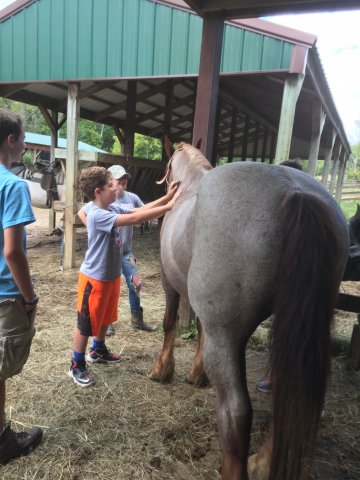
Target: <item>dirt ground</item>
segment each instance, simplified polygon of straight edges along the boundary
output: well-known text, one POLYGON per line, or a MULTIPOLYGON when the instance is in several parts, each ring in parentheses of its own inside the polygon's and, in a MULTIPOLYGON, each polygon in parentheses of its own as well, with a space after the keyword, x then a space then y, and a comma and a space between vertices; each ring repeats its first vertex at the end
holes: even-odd
MULTIPOLYGON (((124 355, 124 362, 111 366, 95 365, 93 369, 97 382, 93 388, 80 389, 67 376, 72 348, 72 332, 77 318, 75 313, 77 270, 62 273, 59 268, 60 256, 60 237, 47 235, 47 211, 36 210, 37 222, 28 228, 28 252, 32 273, 40 299, 37 320, 37 331, 29 360, 21 374, 8 382, 7 415, 16 430, 40 424, 45 432, 44 442, 31 455, 15 461, 0 469, 0 478, 6 480, 80 480, 94 478, 101 480, 189 480, 193 479, 214 480, 220 478, 220 453, 216 428, 215 395, 212 388, 198 389, 186 383, 185 378, 196 348, 195 341, 178 339, 175 353, 177 372, 171 385, 160 385, 149 380, 148 374, 162 347, 162 319, 164 299, 160 281, 158 231, 144 235, 135 230, 134 250, 139 257, 144 286, 142 298, 146 321, 159 326, 159 333, 134 332, 130 327, 125 285, 121 297, 116 335, 107 341, 111 349, 124 355)), ((335 334, 340 339, 333 362, 332 382, 326 398, 325 415, 322 421, 315 461, 310 478, 325 480, 356 480, 360 478, 360 372, 355 372, 348 367, 347 351, 353 325, 357 320, 354 314, 337 312, 335 322, 335 334)), ((270 414, 271 396, 256 391, 254 384, 266 374, 268 348, 265 342, 252 342, 247 351, 248 384, 254 411, 251 452, 256 452, 262 442, 270 414)), ((76 264, 79 268, 86 246, 86 231, 80 228, 77 232, 76 264)), ((360 285, 348 283, 342 287, 347 292, 360 294, 360 285)))

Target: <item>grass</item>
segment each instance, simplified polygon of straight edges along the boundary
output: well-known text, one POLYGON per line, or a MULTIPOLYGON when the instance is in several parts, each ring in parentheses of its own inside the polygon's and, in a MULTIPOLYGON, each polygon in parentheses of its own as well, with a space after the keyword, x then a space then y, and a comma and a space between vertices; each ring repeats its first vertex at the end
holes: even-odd
POLYGON ((340 206, 344 214, 347 219, 354 215, 356 211, 356 209, 358 202, 356 201, 342 201, 341 203, 340 201, 340 206))

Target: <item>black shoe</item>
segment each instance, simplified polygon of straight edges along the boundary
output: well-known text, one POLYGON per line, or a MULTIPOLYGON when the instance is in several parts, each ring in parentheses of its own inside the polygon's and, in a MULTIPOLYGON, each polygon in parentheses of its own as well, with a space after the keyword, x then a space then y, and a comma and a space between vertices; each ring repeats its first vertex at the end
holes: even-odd
POLYGON ((15 433, 8 425, 0 436, 0 464, 4 465, 11 460, 21 456, 27 455, 32 450, 39 444, 42 438, 43 434, 42 430, 38 427, 34 427, 25 432, 15 433))

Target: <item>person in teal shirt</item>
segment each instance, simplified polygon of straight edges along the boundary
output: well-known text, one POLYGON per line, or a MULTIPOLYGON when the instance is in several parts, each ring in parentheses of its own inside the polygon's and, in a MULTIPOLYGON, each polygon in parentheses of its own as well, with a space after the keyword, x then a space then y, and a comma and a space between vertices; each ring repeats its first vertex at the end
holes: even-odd
POLYGON ((25 455, 38 445, 42 438, 42 429, 35 427, 25 432, 15 433, 6 422, 5 415, 6 393, 5 383, 8 378, 20 373, 27 360, 35 330, 34 321, 38 299, 31 280, 29 267, 26 255, 26 242, 25 225, 36 221, 31 206, 30 195, 27 183, 16 176, 9 170, 11 163, 19 161, 25 148, 25 134, 21 119, 18 115, 4 109, 0 109, 0 464, 4 464, 17 457, 25 455))

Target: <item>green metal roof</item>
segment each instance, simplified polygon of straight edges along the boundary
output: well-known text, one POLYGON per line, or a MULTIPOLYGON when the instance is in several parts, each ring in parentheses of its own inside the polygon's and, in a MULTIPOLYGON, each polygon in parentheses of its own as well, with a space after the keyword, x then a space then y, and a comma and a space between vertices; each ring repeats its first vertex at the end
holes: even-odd
MULTIPOLYGON (((42 81, 96 78, 143 77, 178 75, 194 75, 198 74, 202 28, 202 19, 192 13, 148 0, 35 0, 13 15, 6 18, 0 23, 0 82, 42 81)), ((285 70, 289 68, 293 44, 288 42, 227 24, 225 25, 221 73, 229 73, 246 71, 285 70)))

